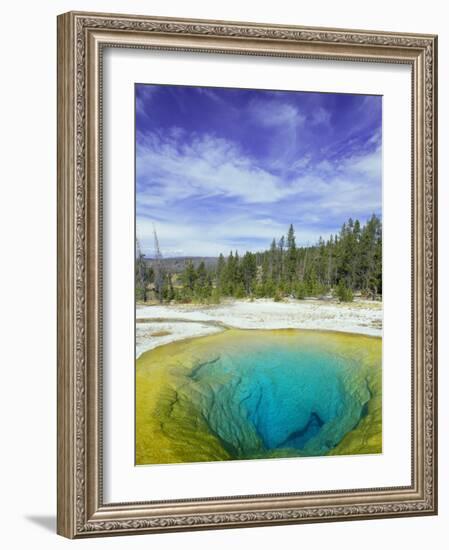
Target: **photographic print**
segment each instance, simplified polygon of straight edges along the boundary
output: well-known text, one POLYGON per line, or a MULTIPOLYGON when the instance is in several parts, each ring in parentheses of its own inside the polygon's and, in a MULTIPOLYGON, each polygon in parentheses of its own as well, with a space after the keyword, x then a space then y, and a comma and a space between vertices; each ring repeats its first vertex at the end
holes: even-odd
POLYGON ((377 454, 382 452, 382 97, 373 95, 146 84, 135 84, 136 225, 135 272, 136 323, 135 328, 135 463, 140 465, 341 455, 377 454))

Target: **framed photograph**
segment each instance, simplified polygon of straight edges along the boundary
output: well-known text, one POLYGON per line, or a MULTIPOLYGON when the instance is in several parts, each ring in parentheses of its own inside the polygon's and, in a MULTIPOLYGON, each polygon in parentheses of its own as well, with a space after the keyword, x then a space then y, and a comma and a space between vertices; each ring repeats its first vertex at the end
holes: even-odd
POLYGON ((437 514, 437 272, 436 181, 437 129, 437 36, 71 12, 58 17, 58 533, 69 538, 155 532, 437 514))

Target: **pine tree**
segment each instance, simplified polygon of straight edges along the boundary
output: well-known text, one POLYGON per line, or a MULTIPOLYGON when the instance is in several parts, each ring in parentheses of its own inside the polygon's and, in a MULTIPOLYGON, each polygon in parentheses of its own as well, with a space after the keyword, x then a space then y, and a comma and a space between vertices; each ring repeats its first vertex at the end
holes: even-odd
POLYGON ((247 297, 253 294, 254 287, 257 271, 256 256, 250 252, 246 252, 242 259, 241 266, 242 270, 243 282, 245 290, 247 297))
POLYGON ((278 282, 279 286, 283 285, 285 273, 284 272, 284 255, 285 241, 285 237, 283 236, 279 239, 278 246, 278 282))
MULTIPOLYGON (((268 250, 260 252, 246 252, 241 259, 237 251, 231 251, 227 259, 220 253, 215 269, 208 269, 203 260, 196 270, 191 261, 187 262, 180 279, 183 283, 183 293, 174 290, 170 274, 165 282, 166 290, 164 298, 177 293, 187 299, 211 300, 218 303, 222 295, 240 298, 247 296, 268 297, 280 300, 288 294, 300 299, 309 296, 320 296, 331 288, 339 299, 343 301, 352 300, 354 290, 375 299, 382 294, 382 222, 374 213, 363 227, 359 220, 351 218, 344 222, 338 235, 332 235, 326 242, 320 237, 316 245, 297 247, 294 226, 290 224, 286 239, 282 236, 277 242, 274 237, 268 250)), ((138 288, 139 272, 137 266, 146 265, 142 258, 136 261, 136 289, 138 288)), ((147 270, 147 276, 151 279, 151 271, 147 270)))
POLYGON ((196 283, 197 287, 202 288, 206 285, 207 274, 206 267, 204 261, 201 261, 198 267, 196 274, 196 283))
POLYGON ((270 272, 271 278, 274 282, 278 280, 278 270, 279 272, 278 263, 278 259, 277 246, 275 238, 273 238, 273 239, 270 246, 269 254, 270 272))
POLYGON ((165 297, 169 302, 175 299, 175 292, 172 279, 172 275, 171 273, 167 273, 166 277, 167 279, 167 283, 168 284, 164 285, 166 295, 165 297))
POLYGON ((136 238, 136 248, 135 271, 135 290, 137 299, 141 299, 146 303, 148 296, 148 285, 154 281, 154 270, 147 265, 145 258, 145 254, 142 253, 139 240, 136 238))
POLYGON ((221 290, 223 289, 224 283, 225 274, 226 266, 226 262, 224 257, 222 253, 219 256, 217 264, 216 273, 216 286, 221 290))
POLYGON ((197 275, 193 262, 190 259, 187 263, 183 276, 184 288, 191 293, 193 293, 195 286, 197 275))
POLYGON ((294 228, 291 223, 287 235, 287 244, 286 267, 286 276, 288 283, 292 284, 296 276, 297 260, 297 254, 295 234, 294 228))

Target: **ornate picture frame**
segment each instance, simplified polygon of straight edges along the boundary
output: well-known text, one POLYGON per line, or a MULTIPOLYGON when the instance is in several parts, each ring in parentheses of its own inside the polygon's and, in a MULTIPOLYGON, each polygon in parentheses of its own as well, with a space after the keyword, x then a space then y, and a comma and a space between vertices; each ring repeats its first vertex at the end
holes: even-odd
POLYGON ((313 28, 245 23, 70 12, 58 17, 58 512, 57 533, 70 538, 176 531, 426 515, 437 514, 437 37, 432 35, 313 28), (261 494, 243 496, 219 496, 196 499, 153 500, 151 493, 146 502, 104 502, 103 435, 103 281, 102 244, 103 240, 102 61, 105 48, 122 48, 262 56, 408 65, 411 69, 412 177, 411 231, 412 327, 410 366, 411 370, 411 485, 403 486, 274 494, 265 492, 261 483, 261 494))

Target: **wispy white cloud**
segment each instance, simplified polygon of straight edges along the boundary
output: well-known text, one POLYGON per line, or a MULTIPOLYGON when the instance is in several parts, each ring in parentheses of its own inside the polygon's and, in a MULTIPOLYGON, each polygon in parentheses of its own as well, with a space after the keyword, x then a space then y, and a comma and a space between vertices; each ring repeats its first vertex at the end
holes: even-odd
POLYGON ((279 239, 292 222, 296 228, 298 244, 312 243, 337 231, 348 216, 365 221, 373 212, 381 212, 381 99, 373 97, 214 88, 138 85, 136 89, 136 106, 137 230, 147 254, 152 252, 152 221, 156 223, 164 255, 213 255, 236 248, 240 251, 266 249, 273 237, 279 239))
POLYGON ((136 97, 136 110, 137 114, 144 115, 149 115, 151 111, 153 100, 158 91, 158 87, 149 85, 139 88, 139 93, 136 97))
POLYGON ((221 196, 238 198, 247 203, 269 203, 277 201, 293 193, 277 176, 261 168, 251 159, 245 156, 229 141, 208 135, 200 136, 191 136, 190 140, 184 140, 180 144, 172 134, 163 139, 153 134, 139 145, 137 155, 137 173, 138 183, 141 187, 138 201, 159 201, 161 191, 166 197, 184 199, 193 196, 202 197, 221 196))
POLYGON ((321 236, 326 237, 339 230, 341 223, 350 216, 363 218, 367 213, 380 212, 381 150, 379 145, 374 151, 357 153, 342 160, 325 159, 315 164, 309 156, 296 161, 296 175, 286 178, 274 171, 260 168, 259 163, 247 155, 233 142, 216 136, 191 134, 171 128, 164 135, 153 133, 140 136, 137 151, 137 227, 145 252, 152 254, 152 222, 156 221, 163 252, 167 255, 214 255, 237 248, 239 252, 266 248, 273 237, 278 238, 285 233, 289 223, 294 223, 300 244, 313 243, 321 236))
POLYGON ((208 98, 219 104, 224 104, 225 102, 222 97, 211 88, 203 87, 195 87, 195 91, 200 95, 206 96, 208 98))
MULTIPOLYGON (((261 250, 268 247, 273 237, 279 238, 286 233, 288 227, 279 221, 271 220, 267 223, 257 224, 250 214, 246 217, 231 217, 225 221, 218 222, 211 225, 209 220, 200 220, 194 225, 188 218, 181 215, 176 220, 157 222, 156 226, 162 254, 167 257, 190 255, 216 256, 221 253, 225 254, 236 250, 241 254, 248 250, 261 250)), ((150 257, 154 254, 153 224, 150 219, 139 217, 137 221, 138 235, 143 251, 150 257)), ((300 243, 314 243, 317 239, 316 231, 297 225, 298 237, 300 243)))
POLYGON ((346 171, 360 176, 364 178, 375 179, 380 181, 382 173, 381 149, 379 146, 375 151, 368 153, 351 156, 343 162, 342 166, 339 167, 340 172, 346 171))
POLYGON ((293 105, 285 101, 278 99, 258 99, 251 102, 248 109, 250 115, 255 122, 264 127, 282 127, 297 128, 304 124, 306 117, 293 105))
POLYGON ((319 108, 314 109, 311 111, 310 120, 313 125, 329 125, 331 117, 331 115, 329 111, 322 107, 317 107, 319 108))
POLYGON ((272 135, 271 151, 267 155, 265 161, 272 169, 280 171, 284 173, 295 160, 298 142, 302 130, 306 121, 306 116, 294 105, 284 99, 281 94, 278 98, 275 94, 271 99, 254 99, 248 106, 248 117, 254 124, 261 127, 263 131, 272 135))

